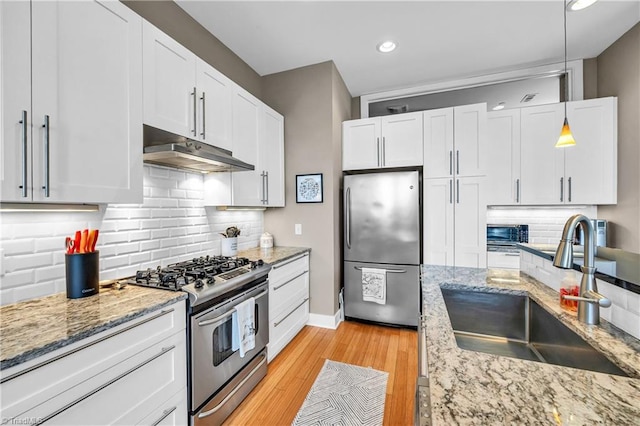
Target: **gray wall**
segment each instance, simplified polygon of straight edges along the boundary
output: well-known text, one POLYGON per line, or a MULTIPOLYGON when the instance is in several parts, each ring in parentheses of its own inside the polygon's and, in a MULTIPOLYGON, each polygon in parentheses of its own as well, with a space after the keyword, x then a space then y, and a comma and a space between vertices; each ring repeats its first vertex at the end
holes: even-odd
POLYGON ((636 25, 597 57, 597 97, 618 96, 618 204, 613 206, 599 206, 598 211, 599 218, 610 220, 611 225, 610 246, 640 254, 640 95, 640 23, 636 25))
POLYGON ((264 101, 285 116, 285 177, 286 207, 282 209, 270 209, 265 212, 264 218, 265 230, 274 234, 276 245, 306 246, 311 248, 311 304, 310 309, 313 314, 334 315, 337 310, 338 293, 340 285, 340 222, 341 132, 341 122, 350 117, 350 96, 332 61, 263 76, 263 91, 264 101), (323 173, 323 204, 296 204, 295 178, 296 174, 323 173), (294 235, 294 226, 297 222, 302 225, 302 235, 294 235))
POLYGON ((124 4, 154 25, 186 47, 208 63, 255 96, 261 99, 261 77, 246 63, 176 4, 172 1, 141 0, 127 1, 121 0, 124 4))

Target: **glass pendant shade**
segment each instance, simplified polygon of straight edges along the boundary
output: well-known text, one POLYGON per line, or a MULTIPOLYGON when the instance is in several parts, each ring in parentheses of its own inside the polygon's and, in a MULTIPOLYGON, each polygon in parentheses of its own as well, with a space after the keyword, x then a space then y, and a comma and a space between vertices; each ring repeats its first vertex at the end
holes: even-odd
POLYGON ((568 122, 567 118, 565 117, 563 126, 561 132, 560 136, 555 146, 556 148, 572 146, 576 146, 576 142, 571 132, 568 122))

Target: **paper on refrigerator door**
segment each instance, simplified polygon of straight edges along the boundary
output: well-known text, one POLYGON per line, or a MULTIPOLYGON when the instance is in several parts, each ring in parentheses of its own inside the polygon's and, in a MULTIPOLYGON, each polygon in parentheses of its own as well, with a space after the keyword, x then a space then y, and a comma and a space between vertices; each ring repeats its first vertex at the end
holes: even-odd
POLYGON ((373 302, 380 304, 386 304, 386 270, 374 268, 362 268, 362 289, 363 301, 373 302))

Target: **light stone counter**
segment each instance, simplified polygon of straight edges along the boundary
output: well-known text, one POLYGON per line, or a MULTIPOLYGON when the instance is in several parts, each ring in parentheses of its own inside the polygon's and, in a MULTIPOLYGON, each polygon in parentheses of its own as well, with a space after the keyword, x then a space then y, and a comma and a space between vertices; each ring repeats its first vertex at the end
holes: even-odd
POLYGON ((238 251, 237 256, 240 257, 245 257, 252 261, 261 259, 266 263, 272 264, 280 262, 312 250, 310 248, 298 247, 284 247, 276 246, 268 249, 263 249, 259 247, 245 250, 238 251))
POLYGON ((423 315, 426 321, 428 367, 432 421, 433 425, 467 424, 490 425, 591 425, 595 424, 616 425, 640 425, 640 341, 605 322, 598 326, 588 326, 578 322, 575 315, 559 308, 558 293, 518 271, 494 270, 432 266, 422 266, 423 315), (526 294, 605 355, 633 378, 629 378, 464 350, 457 346, 440 288, 446 288, 521 294, 526 294))
POLYGON ((186 299, 187 294, 182 292, 163 291, 132 285, 120 290, 110 289, 101 289, 97 295, 79 299, 67 299, 66 292, 0 307, 0 370, 20 364, 93 335, 172 304, 182 302, 186 299))

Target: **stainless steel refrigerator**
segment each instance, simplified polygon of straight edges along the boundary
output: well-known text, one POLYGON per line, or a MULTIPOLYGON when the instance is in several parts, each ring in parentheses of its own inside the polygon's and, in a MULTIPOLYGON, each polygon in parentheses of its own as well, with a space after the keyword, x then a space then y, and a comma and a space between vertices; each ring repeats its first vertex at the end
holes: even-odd
POLYGON ((416 171, 392 171, 386 172, 346 175, 343 180, 344 230, 343 245, 344 309, 345 317, 403 326, 416 326, 420 312, 420 290, 419 265, 421 261, 421 206, 420 173, 416 171), (370 269, 383 270, 386 278, 385 300, 374 302, 364 294, 363 281, 368 278, 363 271, 368 273, 370 269))

